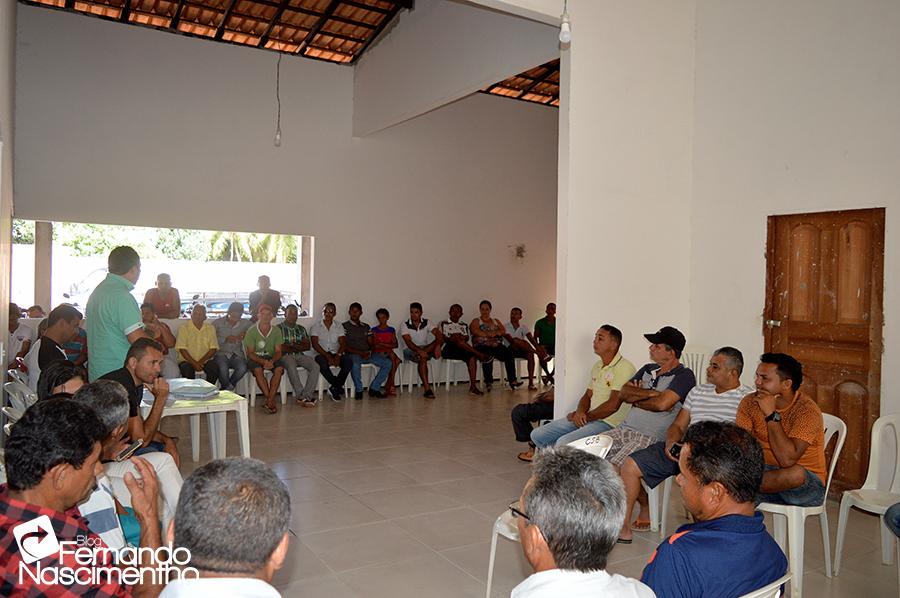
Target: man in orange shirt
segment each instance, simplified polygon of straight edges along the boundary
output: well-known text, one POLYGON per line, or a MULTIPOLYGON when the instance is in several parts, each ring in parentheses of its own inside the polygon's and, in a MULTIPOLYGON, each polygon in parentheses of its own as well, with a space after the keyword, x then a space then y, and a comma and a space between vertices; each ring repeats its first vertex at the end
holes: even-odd
POLYGON ((781 353, 766 353, 761 356, 755 379, 756 392, 746 396, 739 405, 736 417, 737 425, 751 432, 762 445, 766 468, 756 501, 799 506, 818 506, 824 502, 826 473, 824 449, 824 428, 821 410, 812 398, 799 390, 803 380, 802 365, 792 356, 781 353))
POLYGON ((178 289, 172 286, 170 274, 165 273, 161 273, 157 276, 156 287, 149 289, 145 295, 144 302, 152 304, 158 317, 166 319, 175 319, 179 318, 181 311, 180 295, 178 289))

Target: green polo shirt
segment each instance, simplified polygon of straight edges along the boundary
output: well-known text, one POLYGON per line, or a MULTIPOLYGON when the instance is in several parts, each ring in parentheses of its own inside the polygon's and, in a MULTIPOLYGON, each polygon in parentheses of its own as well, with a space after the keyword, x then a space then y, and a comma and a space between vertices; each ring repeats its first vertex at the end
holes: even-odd
POLYGON ((86 325, 88 340, 88 362, 90 379, 95 380, 107 373, 123 367, 126 355, 130 346, 127 335, 143 327, 140 310, 137 302, 130 292, 134 287, 132 283, 120 275, 109 273, 106 278, 96 287, 89 297, 86 308, 86 325))
POLYGON ((257 324, 248 329, 244 337, 243 343, 245 348, 254 350, 257 357, 264 359, 271 359, 275 354, 278 345, 282 345, 284 341, 282 333, 278 326, 272 325, 271 329, 268 335, 262 335, 257 324))
MULTIPOLYGON (((608 400, 612 391, 619 391, 634 375, 636 371, 635 366, 628 360, 617 354, 608 365, 604 365, 602 360, 598 360, 592 368, 590 383, 588 387, 592 392, 590 411, 608 400)), ((618 410, 603 420, 614 427, 622 423, 631 408, 630 404, 623 402, 618 410)))

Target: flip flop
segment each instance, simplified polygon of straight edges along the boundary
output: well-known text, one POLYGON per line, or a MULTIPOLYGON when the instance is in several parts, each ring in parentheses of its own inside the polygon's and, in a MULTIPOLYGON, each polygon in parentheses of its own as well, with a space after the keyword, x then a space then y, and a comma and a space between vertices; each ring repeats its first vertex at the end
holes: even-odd
POLYGON ((617 538, 616 543, 619 544, 632 544, 633 540, 629 539, 617 538))
POLYGON ((273 414, 277 413, 277 407, 270 406, 267 402, 263 406, 264 411, 269 414, 273 414))
POLYGON ((644 532, 648 531, 652 528, 649 520, 641 520, 639 519, 634 521, 631 527, 632 531, 644 532))
POLYGON ((528 462, 529 463, 533 461, 533 452, 530 456, 528 452, 522 452, 518 454, 517 455, 517 459, 524 462, 528 462))

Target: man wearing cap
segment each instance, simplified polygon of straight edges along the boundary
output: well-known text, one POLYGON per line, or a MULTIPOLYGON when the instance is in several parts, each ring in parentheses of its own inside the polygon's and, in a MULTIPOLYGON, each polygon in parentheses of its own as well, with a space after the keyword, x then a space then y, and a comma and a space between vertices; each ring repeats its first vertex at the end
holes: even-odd
MULTIPOLYGON (((684 335, 674 327, 666 326, 656 332, 643 335, 651 344, 649 348, 650 363, 642 366, 611 400, 630 404, 632 408, 619 426, 606 434, 613 438, 613 444, 606 458, 618 469, 631 454, 666 439, 666 432, 677 416, 688 393, 696 384, 694 373, 679 362, 686 341, 684 335)), ((644 530, 644 525, 649 529, 649 517, 644 508, 645 501, 641 500, 641 512, 633 529, 644 530)), ((629 539, 622 539, 623 543, 631 543, 629 539)))

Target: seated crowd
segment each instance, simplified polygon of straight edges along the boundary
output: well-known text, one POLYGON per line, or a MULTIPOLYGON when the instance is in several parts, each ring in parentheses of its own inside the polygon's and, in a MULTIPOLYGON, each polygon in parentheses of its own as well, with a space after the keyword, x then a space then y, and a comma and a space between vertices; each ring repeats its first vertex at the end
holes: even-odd
MULTIPOLYGON (((191 378, 202 372, 207 380, 230 391, 249 371, 265 398, 264 409, 274 414, 279 380, 287 373, 298 403, 312 408, 319 374, 328 382, 332 400, 340 401, 349 375, 357 399, 363 398, 362 365, 371 364, 378 370, 367 391, 372 399, 393 396, 400 338, 403 359, 416 364, 426 398, 435 398, 427 367, 429 359, 456 359, 467 366, 471 395, 491 390, 494 359, 503 362, 510 388, 519 388, 514 359, 525 358, 529 365, 529 389, 534 390, 535 363, 553 380, 547 363, 554 354, 555 305, 549 304, 533 335, 521 322, 522 310, 514 308, 506 325, 492 316, 490 301, 481 301, 478 317, 466 324, 460 304, 449 306, 449 319, 433 324, 416 301, 397 335, 386 309, 378 309, 375 328, 362 321, 362 305, 350 304, 347 321, 337 324, 335 304, 328 302, 310 331, 298 323, 298 307, 288 306, 282 323, 272 323, 280 301, 265 279, 251 302, 252 319, 243 319, 244 305, 234 302, 225 316, 208 324, 205 307, 197 305, 175 335, 158 317, 179 302, 167 276, 156 282, 158 291, 139 308, 130 294, 141 268, 133 249, 121 246, 110 253, 108 278, 92 294, 87 306, 87 341, 78 337, 83 314, 65 304, 51 310, 44 334, 38 338, 10 318, 11 354, 33 363, 38 399, 13 426, 4 451, 8 483, 0 487, 2 595, 192 595, 279 596, 269 583, 287 555, 290 500, 284 483, 262 462, 242 458, 216 459, 182 479, 176 440, 158 429, 170 390, 164 373, 167 351, 174 349, 179 375, 191 378), (33 565, 14 528, 45 514, 59 541, 88 537, 109 549, 102 564, 111 564, 129 547, 187 549, 200 579, 167 580, 144 574, 136 584, 107 576, 55 585, 44 581, 23 587, 19 569, 33 565), (484 391, 477 384, 477 365, 482 364, 484 391)), ((596 331, 592 348, 598 359, 574 411, 553 420, 553 389, 515 407, 511 413, 516 439, 529 445, 517 458, 532 463, 532 473, 511 513, 516 519, 523 553, 535 572, 512 591, 513 598, 600 595, 639 597, 738 596, 782 578, 788 567, 785 556, 767 532, 756 506, 761 502, 809 506, 824 502, 826 474, 822 412, 802 390, 803 372, 799 361, 781 352, 761 355, 752 387, 740 384, 745 359, 737 348, 722 346, 711 355, 703 385, 681 361, 687 339, 672 325, 646 335, 650 362, 637 369, 621 352, 623 333, 608 323, 596 331), (605 572, 609 552, 651 526, 645 484, 652 489, 674 475, 693 520, 660 544, 637 581, 605 572), (603 459, 565 445, 598 434, 606 435, 611 446, 603 459)), ((66 552, 42 560, 42 566, 72 565, 66 552)), ((150 558, 137 564, 143 571, 156 565, 150 558)))

